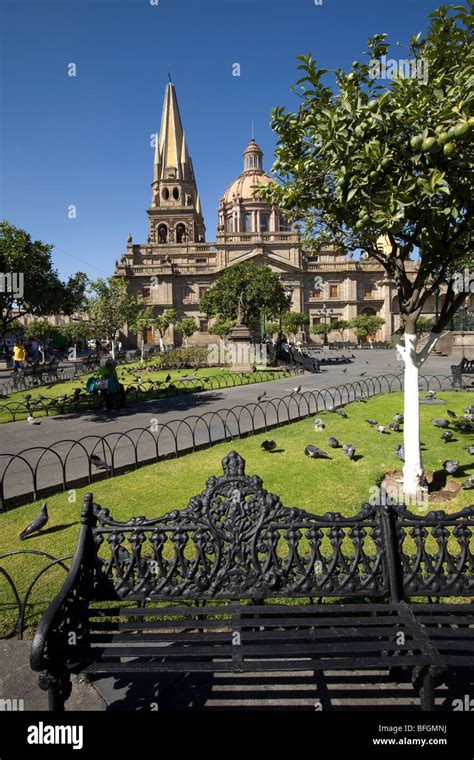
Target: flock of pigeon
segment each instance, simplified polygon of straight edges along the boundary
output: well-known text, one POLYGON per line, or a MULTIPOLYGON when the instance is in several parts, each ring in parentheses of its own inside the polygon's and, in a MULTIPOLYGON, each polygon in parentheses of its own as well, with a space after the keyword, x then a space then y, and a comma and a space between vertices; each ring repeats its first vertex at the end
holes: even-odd
MULTIPOLYGON (((444 429, 441 439, 446 443, 456 440, 453 431, 445 429, 453 425, 458 432, 465 433, 472 432, 474 428, 474 405, 463 409, 464 413, 460 418, 453 410, 447 410, 447 416, 451 419, 432 419, 432 425, 444 429)), ((389 424, 380 424, 377 420, 369 418, 364 421, 372 428, 380 434, 403 433, 402 426, 404 422, 404 415, 396 413, 389 424)), ((348 459, 353 460, 356 449, 351 443, 341 443, 334 437, 330 435, 327 440, 328 446, 334 449, 341 448, 348 459)), ((331 459, 328 453, 315 445, 311 444, 305 447, 304 454, 313 459, 331 459)), ((457 460, 447 459, 442 463, 446 474, 453 475, 459 470, 460 464, 457 460)), ((269 453, 276 452, 277 444, 273 439, 262 441, 261 448, 269 453)), ((403 447, 400 443, 395 446, 395 454, 403 463, 405 460, 405 452, 403 447)), ((317 433, 325 429, 325 425, 320 417, 316 417, 314 421, 314 428, 317 433)), ((341 408, 331 408, 327 410, 336 413, 343 419, 348 419, 348 414, 341 408)), ((462 484, 461 488, 466 489, 474 488, 474 474, 462 484)), ((429 391, 425 396, 429 401, 436 397, 436 391, 429 391)), ((474 445, 468 445, 465 449, 474 457, 474 445)), ((263 392, 256 400, 261 401, 267 393, 263 392)), ((425 477, 421 487, 429 487, 425 477)), ((292 392, 299 393, 302 386, 298 386, 292 392)))

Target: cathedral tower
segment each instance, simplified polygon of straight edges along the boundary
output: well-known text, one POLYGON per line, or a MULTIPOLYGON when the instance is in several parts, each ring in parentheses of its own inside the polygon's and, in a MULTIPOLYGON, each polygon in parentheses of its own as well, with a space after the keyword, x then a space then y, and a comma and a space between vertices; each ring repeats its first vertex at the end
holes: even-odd
POLYGON ((189 154, 183 129, 174 85, 170 81, 166 86, 160 131, 155 149, 154 170, 151 208, 148 209, 150 242, 160 244, 179 244, 205 242, 205 228, 191 158, 189 154))

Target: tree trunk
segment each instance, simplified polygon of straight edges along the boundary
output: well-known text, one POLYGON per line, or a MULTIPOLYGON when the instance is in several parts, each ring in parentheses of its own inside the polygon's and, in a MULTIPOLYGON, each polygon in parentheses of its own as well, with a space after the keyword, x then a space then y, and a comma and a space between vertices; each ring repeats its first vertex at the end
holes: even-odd
POLYGON ((111 354, 113 359, 115 360, 115 342, 116 344, 115 338, 112 338, 111 341, 111 354))
POLYGON ((416 348, 418 340, 416 334, 409 334, 405 332, 404 336, 405 344, 404 350, 400 352, 404 361, 404 438, 405 462, 403 469, 404 487, 404 495, 416 501, 420 496, 420 480, 423 473, 420 448, 420 426, 419 403, 419 359, 416 353, 416 348))
POLYGON ((160 351, 162 352, 164 351, 164 347, 163 340, 161 332, 159 335, 159 339, 160 351))

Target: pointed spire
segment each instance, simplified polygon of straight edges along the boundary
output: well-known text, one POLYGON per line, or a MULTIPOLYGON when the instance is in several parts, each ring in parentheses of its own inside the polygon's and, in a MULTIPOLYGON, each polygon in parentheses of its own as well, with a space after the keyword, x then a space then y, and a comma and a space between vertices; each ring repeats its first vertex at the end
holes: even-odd
POLYGON ((188 163, 188 151, 186 141, 185 133, 183 131, 183 137, 181 155, 181 164, 183 165, 188 163))
POLYGON ((160 133, 158 142, 162 165, 161 178, 167 178, 169 169, 174 169, 176 174, 177 179, 181 179, 181 156, 183 148, 184 137, 180 114, 174 85, 170 81, 166 86, 160 133))

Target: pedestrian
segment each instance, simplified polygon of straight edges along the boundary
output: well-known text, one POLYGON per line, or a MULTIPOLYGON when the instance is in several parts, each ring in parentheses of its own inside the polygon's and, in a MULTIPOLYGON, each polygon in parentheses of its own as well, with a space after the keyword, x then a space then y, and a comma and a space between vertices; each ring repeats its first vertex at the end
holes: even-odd
POLYGON ((22 369, 23 363, 25 360, 25 349, 22 341, 19 339, 14 341, 13 356, 13 371, 16 372, 22 369))
POLYGON ((105 388, 98 387, 102 397, 105 407, 109 412, 115 404, 119 408, 123 408, 126 404, 126 396, 124 386, 119 382, 116 370, 117 363, 112 357, 108 357, 103 367, 99 369, 96 375, 100 383, 106 384, 105 388))

